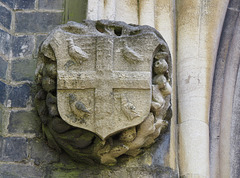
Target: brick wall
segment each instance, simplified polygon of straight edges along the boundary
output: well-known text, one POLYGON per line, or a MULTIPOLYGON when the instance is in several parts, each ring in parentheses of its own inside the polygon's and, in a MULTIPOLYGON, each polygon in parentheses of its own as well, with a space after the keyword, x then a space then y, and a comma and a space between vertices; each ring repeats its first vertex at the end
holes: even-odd
POLYGON ((45 144, 41 137, 41 128, 40 121, 35 111, 33 102, 34 92, 34 74, 36 66, 36 56, 39 45, 50 31, 56 26, 62 23, 63 6, 64 0, 0 0, 0 177, 43 177, 47 172, 39 168, 43 164, 47 164, 58 161, 58 155, 45 144))

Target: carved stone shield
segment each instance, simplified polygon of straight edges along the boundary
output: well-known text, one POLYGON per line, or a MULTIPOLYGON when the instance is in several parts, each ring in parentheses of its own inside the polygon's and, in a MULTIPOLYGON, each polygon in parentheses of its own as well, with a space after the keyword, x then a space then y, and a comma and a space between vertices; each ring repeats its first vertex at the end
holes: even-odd
POLYGON ((54 31, 49 38, 48 42, 54 52, 55 58, 57 61, 57 104, 60 115, 64 121, 73 126, 85 129, 95 133, 103 139, 124 129, 140 124, 149 115, 152 98, 152 68, 153 56, 160 43, 158 36, 153 31, 137 29, 133 30, 125 28, 125 24, 112 28, 110 24, 106 29, 96 28, 96 24, 88 24, 80 26, 75 34, 67 32, 67 29, 59 29, 54 31), (129 34, 130 30, 134 32, 129 34))
POLYGON ((35 102, 36 108, 42 122, 42 130, 47 139, 49 146, 59 151, 63 150, 72 157, 75 161, 98 162, 107 165, 115 165, 118 157, 122 155, 128 155, 135 156, 141 153, 143 148, 149 147, 165 129, 168 125, 168 121, 171 117, 171 75, 172 71, 171 58, 167 45, 160 34, 153 28, 146 26, 129 25, 123 22, 101 20, 99 21, 86 21, 82 23, 69 22, 54 29, 43 43, 40 48, 36 73, 36 82, 38 91, 35 97, 35 102))

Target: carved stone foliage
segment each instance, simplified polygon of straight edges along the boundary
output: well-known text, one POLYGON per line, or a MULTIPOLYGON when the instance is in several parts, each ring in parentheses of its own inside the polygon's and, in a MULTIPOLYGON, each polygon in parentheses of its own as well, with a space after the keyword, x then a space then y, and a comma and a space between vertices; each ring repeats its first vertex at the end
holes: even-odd
POLYGON ((98 162, 107 165, 113 165, 117 162, 117 158, 122 155, 126 155, 135 156, 142 152, 144 148, 148 147, 155 142, 157 138, 168 125, 168 120, 171 116, 170 96, 171 92, 171 59, 167 45, 160 34, 154 29, 148 26, 142 26, 130 25, 120 22, 102 20, 100 21, 86 21, 80 24, 74 22, 70 22, 54 29, 40 47, 38 64, 36 72, 36 81, 38 85, 38 91, 35 97, 35 102, 37 110, 42 122, 42 129, 49 145, 60 152, 64 151, 77 161, 91 162, 98 162))

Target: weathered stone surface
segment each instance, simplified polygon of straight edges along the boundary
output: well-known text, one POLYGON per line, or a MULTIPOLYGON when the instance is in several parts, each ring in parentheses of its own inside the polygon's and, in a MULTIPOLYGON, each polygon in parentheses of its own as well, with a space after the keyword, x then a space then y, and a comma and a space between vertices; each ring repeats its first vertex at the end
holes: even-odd
POLYGON ((229 3, 228 7, 230 8, 228 9, 233 9, 234 11, 238 10, 239 12, 240 8, 240 4, 238 0, 230 0, 229 3))
POLYGON ((63 9, 63 5, 64 1, 62 0, 40 0, 39 3, 39 9, 63 9))
MULTIPOLYGON (((4 106, 0 105, 0 135, 2 135, 2 120, 5 119, 4 116, 4 108, 1 108, 4 106)), ((1 141, 1 137, 0 139, 1 141)), ((0 150, 1 150, 1 149, 0 148, 0 150)))
MULTIPOLYGON (((231 10, 229 9, 226 14, 221 36, 221 38, 218 49, 218 54, 216 60, 214 78, 213 82, 212 95, 211 108, 209 124, 210 124, 210 130, 209 128, 210 134, 210 176, 213 177, 219 177, 220 170, 219 165, 219 159, 221 154, 219 154, 219 148, 221 129, 221 122, 222 101, 224 85, 225 75, 226 62, 228 61, 227 57, 229 53, 230 48, 233 37, 233 33, 235 28, 236 22, 238 21, 239 13, 238 11, 231 10)), ((226 166, 223 167, 226 168, 226 166)), ((237 45, 232 45, 235 46, 237 45)))
POLYGON ((55 79, 57 76, 57 67, 56 63, 50 63, 48 64, 47 64, 44 66, 43 73, 44 76, 48 76, 53 79, 55 79))
POLYGON ((115 165, 118 157, 124 154, 135 156, 142 152, 142 148, 148 147, 155 142, 156 139, 168 124, 164 119, 170 105, 170 101, 168 96, 171 92, 170 80, 171 66, 171 61, 168 49, 160 34, 150 27, 144 26, 131 26, 121 22, 105 21, 86 21, 85 23, 79 24, 72 22, 55 29, 42 44, 39 56, 39 66, 36 72, 40 91, 37 93, 35 102, 43 123, 43 131, 48 141, 50 147, 67 152, 74 160, 90 163, 95 161, 108 165, 115 165), (153 106, 151 111, 151 105, 153 99, 153 106), (153 77, 155 83, 151 83, 153 77))
POLYGON ((12 66, 11 75, 13 80, 18 81, 25 81, 23 80, 33 81, 35 77, 36 60, 33 59, 29 60, 25 59, 27 60, 16 60, 12 61, 12 66))
POLYGON ((239 70, 239 60, 240 52, 239 54, 240 25, 240 21, 237 1, 231 0, 229 3, 229 7, 226 14, 221 36, 221 38, 218 49, 218 54, 216 60, 214 78, 213 83, 210 122, 210 177, 239 177, 239 172, 237 171, 238 158, 239 160, 238 153, 236 147, 239 147, 237 143, 238 141, 237 133, 238 127, 237 120, 234 114, 238 109, 235 111, 233 104, 237 102, 237 93, 238 89, 237 82, 238 84, 237 73, 239 70))
POLYGON ((80 170, 74 169, 76 170, 72 170, 68 169, 70 170, 52 170, 50 176, 50 177, 54 177, 55 178, 63 176, 64 177, 70 176, 75 177, 87 177, 96 178, 100 176, 98 175, 92 171, 90 172, 89 170, 89 173, 84 171, 85 170, 78 171, 80 170))
MULTIPOLYGON (((2 153, 2 160, 5 161, 24 161, 22 160, 27 159, 27 142, 26 138, 14 137, 5 137, 7 138, 3 138, 2 153)), ((0 169, 1 171, 1 167, 0 165, 0 169)))
POLYGON ((37 35, 36 39, 35 48, 34 54, 36 57, 39 51, 39 47, 42 42, 46 39, 46 35, 37 35))
POLYGON ((2 177, 5 178, 19 178, 26 177, 31 178, 44 177, 45 174, 44 173, 41 169, 35 166, 33 166, 22 164, 7 164, 5 163, 0 165, 0 172, 2 177))
POLYGON ((11 8, 15 10, 31 9, 33 9, 34 8, 35 0, 2 0, 0 1, 7 5, 11 8))
POLYGON ((32 55, 34 47, 34 37, 29 35, 27 36, 13 36, 12 39, 12 43, 11 48, 12 46, 13 57, 23 57, 27 56, 32 55))
POLYGON ((93 166, 89 167, 81 166, 72 168, 68 165, 67 164, 64 168, 66 169, 53 169, 49 172, 49 176, 55 178, 63 176, 82 177, 86 177, 97 178, 101 177, 105 178, 106 177, 117 178, 121 177, 126 178, 131 178, 135 177, 142 178, 169 178, 169 177, 173 178, 177 178, 178 176, 177 172, 167 167, 147 166, 140 166, 138 167, 133 165, 128 167, 124 165, 117 167, 110 168, 98 167, 93 166))
POLYGON ((11 35, 4 31, 0 29, 0 44, 1 42, 0 49, 0 54, 7 55, 5 56, 9 55, 10 51, 11 39, 11 35))
POLYGON ((166 134, 160 136, 160 139, 157 140, 155 144, 151 147, 151 153, 153 156, 152 164, 155 166, 160 167, 165 165, 165 160, 167 159, 167 155, 169 150, 169 143, 168 143, 170 139, 170 133, 168 132, 166 132, 166 134))
POLYGON ((30 149, 29 153, 30 159, 33 159, 35 164, 37 165, 44 164, 50 164, 54 162, 58 162, 59 160, 59 154, 47 146, 47 145, 43 140, 39 139, 33 139, 29 141, 29 149, 30 149))
POLYGON ((77 148, 85 148, 90 145, 95 137, 93 133, 85 131, 86 130, 78 129, 74 129, 62 134, 54 137, 60 137, 56 140, 59 141, 61 138, 61 142, 62 142, 67 145, 71 146, 76 149, 77 148))
POLYGON ((136 137, 137 136, 136 127, 132 127, 132 128, 127 129, 122 132, 121 133, 119 137, 119 140, 126 143, 127 142, 132 142, 136 137))
POLYGON ((50 117, 54 117, 59 115, 58 109, 57 106, 57 98, 50 93, 48 93, 46 99, 46 105, 48 109, 48 114, 49 112, 50 117))
POLYGON ((2 6, 0 6, 0 25, 4 26, 5 28, 10 29, 11 22, 12 18, 11 11, 10 11, 4 7, 2 6))
POLYGON ((6 98, 7 87, 6 89, 7 85, 5 83, 0 81, 0 103, 3 104, 4 104, 4 102, 6 98))
POLYGON ((19 86, 13 87, 12 87, 8 90, 10 91, 9 95, 8 100, 10 103, 11 107, 26 107, 27 103, 27 101, 28 101, 31 94, 31 88, 30 84, 24 84, 19 86))
MULTIPOLYGON (((3 150, 2 148, 3 148, 3 139, 2 136, 0 135, 0 160, 2 160, 2 150, 3 150)), ((0 115, 0 118, 1 118, 1 115, 0 115)), ((1 113, 0 113, 1 114, 1 113)))
POLYGON ((40 122, 39 117, 36 112, 37 111, 30 111, 32 112, 26 111, 12 111, 10 115, 9 123, 8 128, 9 133, 20 133, 18 134, 25 133, 34 133, 39 134, 40 132, 41 126, 40 122))
MULTIPOLYGON (((142 122, 149 112, 151 99, 150 92, 151 89, 149 83, 151 76, 149 72, 151 61, 146 59, 152 58, 152 54, 156 47, 158 42, 156 36, 146 34, 142 36, 127 38, 126 33, 122 41, 114 36, 122 35, 121 27, 117 27, 107 38, 101 36, 105 34, 107 23, 97 22, 96 29, 92 28, 93 24, 89 25, 90 29, 89 33, 93 37, 85 36, 79 37, 78 41, 72 37, 59 31, 54 34, 56 41, 52 41, 51 45, 54 51, 58 61, 58 105, 60 113, 65 121, 74 126, 86 129, 97 133, 100 137, 104 138, 120 129, 136 125, 142 122), (140 51, 141 45, 141 41, 150 45, 140 51), (94 94, 96 98, 95 103, 95 110, 93 110, 93 102, 94 94), (77 73, 76 66, 82 68, 82 72, 77 73), (73 114, 71 117, 76 119, 70 119, 65 116, 73 114), (59 42, 62 43, 62 48, 58 47, 59 42), (91 104, 86 104, 87 100, 91 100, 91 104), (134 98, 134 96, 141 95, 142 97, 134 98), (119 116, 122 121, 117 123, 119 116), (70 68, 75 73, 69 73, 70 68), (144 108, 140 103, 145 102, 144 108), (94 120, 94 116, 101 119, 94 120), (94 50, 98 49, 95 56, 94 50), (113 50, 119 48, 119 52, 113 50), (111 117, 111 123, 107 122, 111 117), (105 130, 101 129, 104 124, 105 130), (98 39, 96 43, 92 40, 98 39), (76 64, 72 67, 70 63, 76 64), (86 71, 87 67, 91 71, 86 71), (78 92, 73 90, 78 88, 78 92), (121 108, 120 111, 115 108, 121 108), (96 91, 92 91, 95 87, 96 91), (112 113, 108 112, 112 109, 112 113), (88 119, 83 118, 88 116, 88 119), (87 45, 89 49, 85 48, 87 45), (81 106, 82 111, 79 110, 81 106), (120 32, 118 35, 118 29, 120 32), (139 44, 134 46, 133 44, 139 44), (101 51, 105 51, 103 54, 101 51), (66 68, 67 63, 68 67, 66 68)), ((46 42, 43 46, 47 46, 46 42)), ((82 29, 87 28, 83 26, 82 29)))
POLYGON ((62 13, 53 13, 37 12, 27 13, 17 12, 16 15, 16 32, 42 32, 40 33, 48 32, 54 28, 57 25, 61 24, 62 13), (39 23, 36 23, 37 22, 39 23))
POLYGON ((35 99, 40 100, 46 100, 47 92, 42 89, 40 89, 35 96, 35 99))
POLYGON ((0 57, 0 78, 5 79, 6 77, 6 72, 8 64, 9 63, 0 57))
POLYGON ((158 85, 152 85, 152 89, 153 95, 152 99, 154 103, 152 104, 155 105, 156 105, 156 103, 160 106, 159 109, 163 108, 165 104, 165 101, 163 96, 159 89, 158 85))
POLYGON ((42 81, 42 86, 44 90, 48 92, 52 91, 56 89, 56 82, 52 79, 49 77, 44 77, 42 81))
POLYGON ((239 111, 240 105, 240 70, 238 70, 238 74, 236 84, 234 97, 233 106, 232 116, 231 127, 231 146, 230 150, 231 160, 231 177, 239 177, 240 175, 240 109, 239 111))
POLYGON ((53 128, 53 130, 58 133, 63 133, 67 131, 72 128, 72 127, 60 118, 57 117, 53 119, 53 124, 52 122, 53 128))

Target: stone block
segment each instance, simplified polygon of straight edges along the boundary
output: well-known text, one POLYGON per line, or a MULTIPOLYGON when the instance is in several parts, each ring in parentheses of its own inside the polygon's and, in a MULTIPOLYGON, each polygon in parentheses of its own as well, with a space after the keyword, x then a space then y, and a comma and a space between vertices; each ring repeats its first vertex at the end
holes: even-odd
MULTIPOLYGON (((29 60, 25 59, 27 60, 16 60, 12 61, 12 68, 11 75, 13 80, 18 81, 22 81, 26 80, 30 81, 34 81, 35 75, 36 64, 36 60, 32 59, 33 60, 29 60)), ((1 65, 0 67, 1 70, 1 65)), ((1 60, 0 63, 1 64, 1 60)))
POLYGON ((4 26, 5 28, 10 29, 12 14, 11 16, 11 11, 10 11, 4 7, 2 6, 0 6, 0 25, 4 26))
POLYGON ((63 0, 39 0, 39 9, 60 9, 58 10, 63 9, 63 0))
POLYGON ((12 88, 11 86, 9 95, 8 100, 9 102, 9 99, 11 103, 11 107, 26 107, 27 103, 27 101, 28 101, 31 94, 30 90, 31 92, 30 84, 24 84, 19 86, 13 87, 12 88))
POLYGON ((29 154, 30 158, 34 160, 34 162, 36 165, 45 164, 50 164, 54 162, 58 162, 59 160, 59 154, 54 150, 49 147, 43 140, 39 139, 33 139, 29 141, 29 150, 30 150, 29 154))
POLYGON ((40 46, 45 39, 46 39, 47 35, 38 35, 36 38, 35 50, 34 55, 37 56, 39 49, 40 46))
POLYGON ((35 178, 44 177, 44 171, 39 168, 35 166, 33 166, 22 164, 1 164, 0 169, 1 176, 0 177, 7 178, 21 178, 25 177, 30 178, 35 178))
MULTIPOLYGON (((2 136, 0 136, 0 160, 2 160, 2 150, 3 140, 2 136)), ((1 119, 1 114, 0 117, 1 119)))
POLYGON ((0 54, 5 55, 9 55, 11 43, 11 35, 4 31, 0 29, 0 45, 1 43, 0 48, 0 54))
POLYGON ((34 133, 39 134, 40 132, 41 126, 40 119, 35 111, 12 111, 10 115, 9 123, 8 128, 9 133, 16 133, 20 134, 25 133, 34 133))
POLYGON ((12 37, 12 47, 13 57, 23 57, 28 55, 32 55, 32 53, 34 49, 34 37, 32 36, 17 36, 15 37, 16 36, 12 37))
POLYGON ((34 9, 35 4, 35 0, 0 0, 0 2, 2 2, 11 8, 15 10, 31 9, 34 9))
POLYGON ((0 106, 0 157, 1 155, 1 143, 2 137, 1 139, 2 131, 2 121, 4 118, 4 108, 2 108, 1 104, 0 106))
POLYGON ((39 32, 44 33, 48 32, 58 25, 61 24, 62 18, 62 13, 58 13, 42 12, 34 12, 30 13, 18 12, 16 14, 16 32, 30 32, 35 33, 39 32))
POLYGON ((0 103, 3 104, 4 104, 4 102, 6 98, 6 89, 7 85, 4 83, 0 81, 0 103))
POLYGON ((6 61, 0 57, 0 78, 5 79, 7 67, 8 65, 7 61, 6 61))
POLYGON ((3 138, 2 153, 2 160, 5 161, 21 161, 25 159, 27 159, 27 142, 26 138, 14 137, 5 137, 7 138, 3 138))

